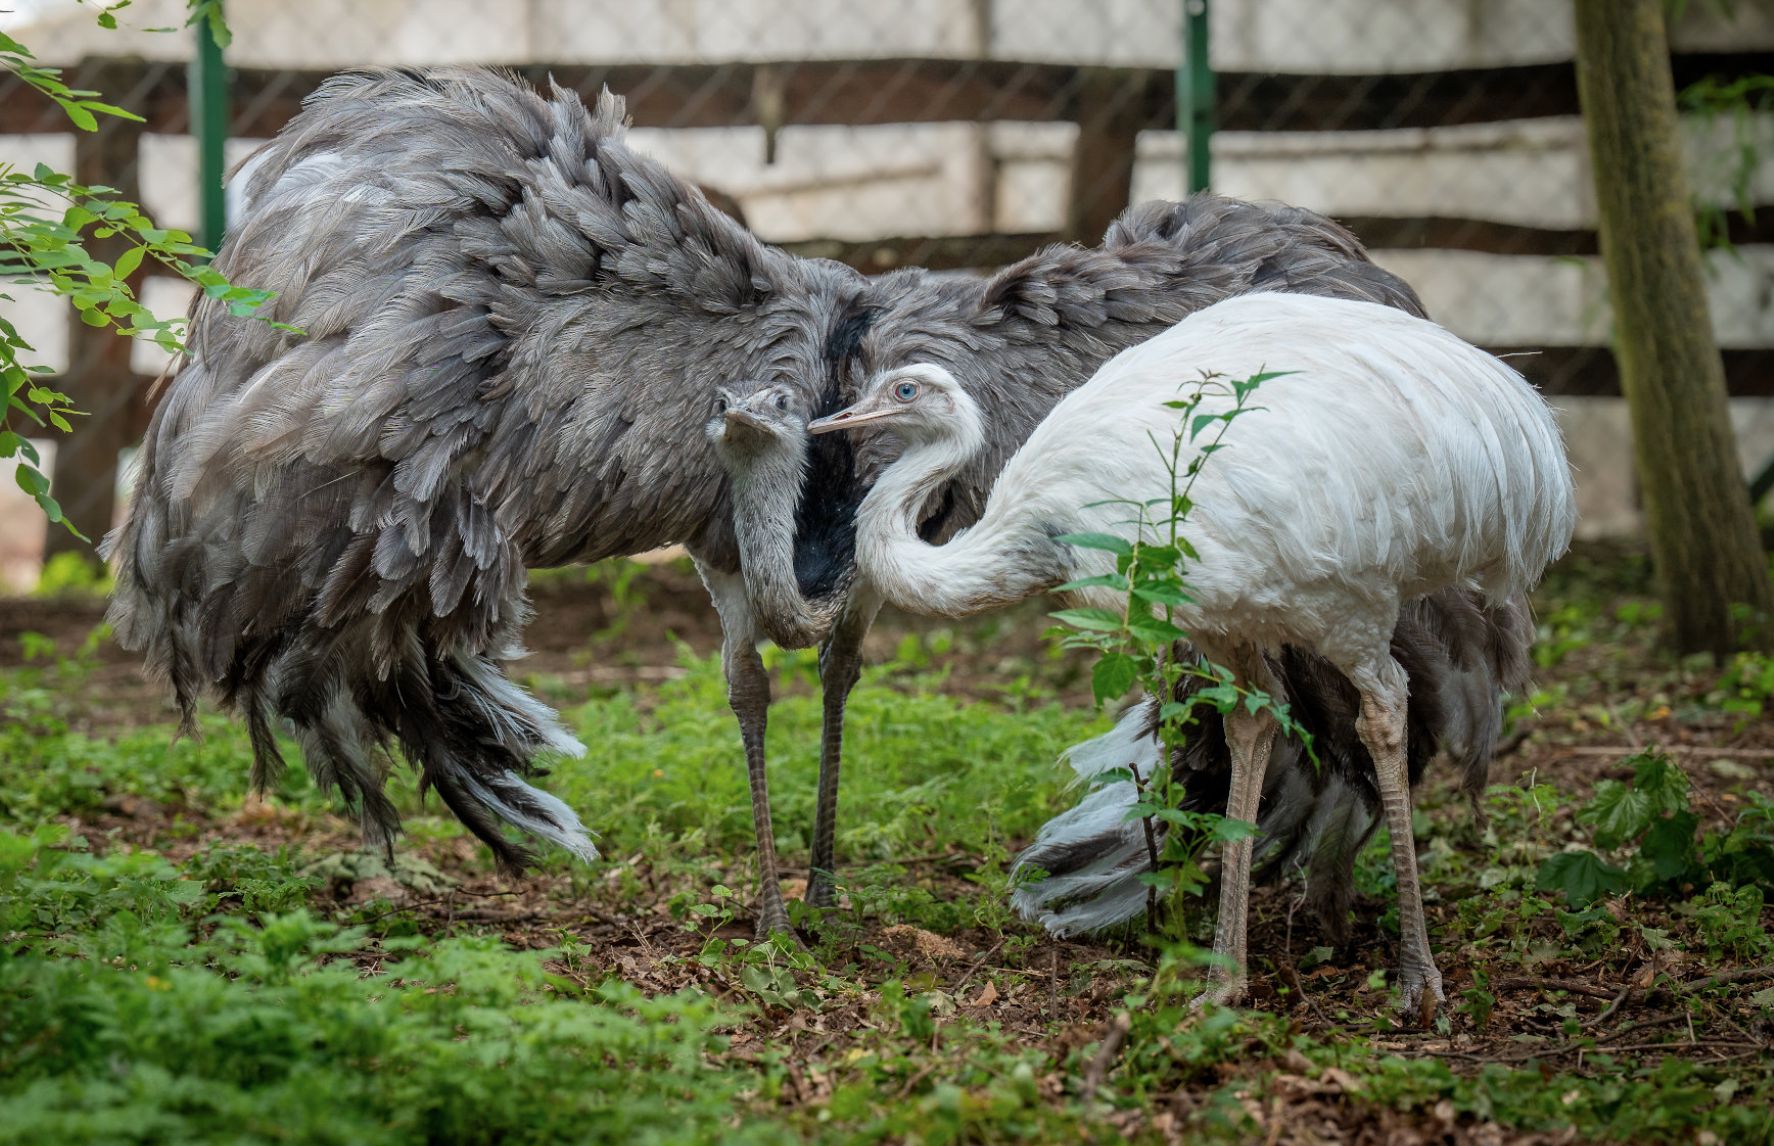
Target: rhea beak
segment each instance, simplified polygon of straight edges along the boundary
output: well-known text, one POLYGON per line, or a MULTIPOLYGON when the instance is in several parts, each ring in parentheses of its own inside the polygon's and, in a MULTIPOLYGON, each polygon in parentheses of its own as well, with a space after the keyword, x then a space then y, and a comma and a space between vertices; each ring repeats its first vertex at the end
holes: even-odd
POLYGON ((902 408, 890 407, 868 410, 863 402, 809 423, 806 430, 810 434, 820 434, 848 429, 890 418, 902 412, 902 408))
POLYGON ((729 430, 739 426, 760 431, 768 428, 748 411, 738 407, 729 407, 725 412, 725 418, 729 430))

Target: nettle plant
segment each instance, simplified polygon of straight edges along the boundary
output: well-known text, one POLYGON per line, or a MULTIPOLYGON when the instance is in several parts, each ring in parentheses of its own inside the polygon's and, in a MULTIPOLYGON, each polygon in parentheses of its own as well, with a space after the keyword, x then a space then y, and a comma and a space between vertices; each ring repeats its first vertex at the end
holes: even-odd
POLYGON ((1593 849, 1574 849, 1547 857, 1538 870, 1536 884, 1539 891, 1562 893, 1570 909, 1581 912, 1608 898, 1628 894, 1682 901, 1715 894, 1741 895, 1754 899, 1752 917, 1759 914, 1764 890, 1774 890, 1774 802, 1752 792, 1734 823, 1722 831, 1704 830, 1689 801, 1689 778, 1672 760, 1653 749, 1622 761, 1634 771, 1630 781, 1606 779, 1597 783, 1592 797, 1576 814, 1577 822, 1589 830, 1593 849))
MULTIPOLYGON (((210 253, 183 231, 157 227, 138 204, 119 198, 114 187, 81 184, 39 162, 28 172, 0 162, 0 301, 13 302, 5 287, 23 287, 65 297, 86 325, 152 341, 170 354, 182 353, 185 317, 158 318, 140 303, 128 280, 146 262, 154 262, 226 304, 237 315, 249 315, 272 296, 269 292, 237 287, 204 263, 210 253), (88 243, 115 238, 127 243, 112 262, 95 256, 88 243)), ((35 349, 12 321, 0 315, 0 460, 17 459, 16 481, 48 517, 84 539, 51 493, 39 452, 28 438, 49 431, 68 433, 78 412, 69 397, 51 384, 52 367, 31 361, 35 349)), ((57 69, 41 66, 24 44, 0 32, 0 68, 61 108, 76 130, 95 132, 102 116, 140 122, 136 114, 98 99, 98 92, 69 88, 57 69)), ((217 5, 192 0, 190 18, 220 25, 217 5)), ((124 4, 112 4, 97 15, 102 26, 116 27, 113 12, 124 4)))
MULTIPOLYGON (((1120 610, 1090 607, 1063 610, 1050 615, 1063 626, 1062 647, 1095 650, 1092 690, 1098 705, 1118 699, 1136 685, 1143 694, 1162 698, 1158 725, 1163 760, 1172 760, 1186 745, 1202 708, 1225 714, 1242 707, 1252 714, 1266 710, 1277 720, 1280 736, 1297 738, 1310 750, 1310 737, 1291 716, 1288 706, 1267 692, 1238 684, 1231 671, 1198 655, 1177 619, 1178 610, 1194 602, 1188 591, 1189 565, 1200 558, 1185 534, 1195 481, 1214 455, 1228 446, 1223 437, 1239 417, 1263 409, 1251 400, 1263 383, 1293 372, 1260 372, 1238 381, 1212 372, 1184 385, 1166 407, 1177 412, 1176 428, 1168 442, 1153 434, 1150 442, 1162 457, 1170 480, 1169 495, 1147 501, 1119 500, 1097 503, 1127 507, 1133 540, 1107 533, 1072 533, 1058 539, 1077 547, 1105 551, 1115 556, 1115 571, 1062 584, 1054 592, 1097 588, 1121 593, 1120 610)), ((1093 776, 1096 786, 1131 780, 1140 796, 1129 815, 1141 819, 1153 871, 1148 875, 1147 918, 1152 931, 1162 930, 1159 905, 1165 898, 1176 907, 1168 923, 1179 936, 1187 922, 1179 905, 1208 884, 1199 859, 1208 846, 1254 835, 1255 825, 1181 808, 1182 787, 1165 766, 1144 777, 1132 766, 1093 776)))

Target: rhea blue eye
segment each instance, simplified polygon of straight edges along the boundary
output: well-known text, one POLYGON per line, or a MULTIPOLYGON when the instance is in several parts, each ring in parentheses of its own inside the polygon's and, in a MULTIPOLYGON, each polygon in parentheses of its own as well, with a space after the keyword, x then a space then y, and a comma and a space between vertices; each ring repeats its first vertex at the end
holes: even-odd
POLYGON ((902 381, 895 387, 893 393, 900 402, 910 402, 919 395, 919 387, 915 382, 907 381, 902 381))

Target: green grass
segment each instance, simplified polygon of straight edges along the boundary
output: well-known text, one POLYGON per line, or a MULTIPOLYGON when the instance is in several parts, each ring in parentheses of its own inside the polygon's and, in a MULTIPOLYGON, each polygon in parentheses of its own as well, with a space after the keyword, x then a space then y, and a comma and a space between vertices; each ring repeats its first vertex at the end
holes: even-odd
MULTIPOLYGON (((867 861, 961 847, 973 851, 1032 833, 1059 805, 1063 778, 1054 763, 1061 748, 1100 729, 1101 721, 1051 705, 1030 706, 1015 715, 945 696, 939 678, 917 673, 886 687, 871 681, 856 690, 848 716, 843 801, 852 814, 841 817, 839 847, 847 859, 867 861)), ((735 730, 717 660, 686 658, 687 675, 642 697, 623 693, 568 709, 564 716, 589 749, 585 757, 556 764, 549 786, 602 829, 602 848, 611 854, 742 851, 751 847, 752 823, 744 769, 738 765, 735 730)), ((767 744, 778 841, 789 852, 806 850, 814 808, 820 714, 817 696, 805 690, 781 698, 771 709, 767 744)), ((778 657, 780 676, 812 679, 812 653, 778 657)))
MULTIPOLYGON (((510 1140, 691 1141, 723 1137, 745 1078, 706 1066, 732 1013, 690 992, 651 998, 615 980, 587 991, 546 972, 540 953, 513 951, 488 938, 379 939, 303 910, 225 912, 226 899, 209 885, 232 882, 226 865, 202 882, 149 853, 91 856, 70 848, 63 833, 45 828, 31 836, 0 834, 0 875, 9 958, 0 963, 0 1004, 8 1020, 0 1039, 0 1121, 15 1142, 258 1142, 397 1143, 465 1136, 510 1140), (352 958, 372 951, 393 963, 386 973, 364 975, 352 958)), ((760 1126, 741 1141, 783 1138, 760 1126)))
MULTIPOLYGON (((275 792, 279 832, 255 838, 245 791, 248 743, 235 722, 207 716, 202 741, 170 743, 170 729, 82 730, 89 657, 48 653, 0 678, 0 1126, 17 1142, 962 1142, 1264 1138, 1271 1124, 1371 1126, 1384 1119, 1620 1140, 1770 1141, 1774 1088, 1757 1055, 1710 1062, 1603 1043, 1571 996, 1511 996, 1498 980, 1602 960, 1602 976, 1625 975, 1629 952, 1665 945, 1689 960, 1659 983, 1771 957, 1760 888, 1750 883, 1653 890, 1577 910, 1536 885, 1548 856, 1589 846, 1626 865, 1578 814, 1590 792, 1498 786, 1483 835, 1445 798, 1426 801, 1425 879, 1440 900, 1443 965, 1471 963, 1438 1033, 1402 1035, 1388 1018, 1383 953, 1370 951, 1311 1003, 1329 1012, 1305 1024, 1287 985, 1260 1011, 1188 1011, 1200 965, 1190 948, 1054 946, 1005 909, 1005 871, 1011 850, 1068 799, 1057 750, 1101 728, 1103 717, 1057 707, 1024 682, 995 701, 961 702, 915 641, 893 665, 871 671, 852 703, 839 852, 851 907, 818 920, 812 952, 749 942, 751 823, 744 779, 717 662, 684 655, 680 680, 574 702, 564 711, 590 749, 545 781, 598 829, 607 860, 589 869, 552 858, 536 882, 500 884, 457 826, 396 778, 409 832, 396 863, 326 853, 350 835, 298 768, 275 792), (896 926, 947 937, 961 954, 928 958, 892 944, 896 926), (491 923, 457 907, 509 903, 524 909, 491 923), (1103 1033, 1125 1014, 1126 1043, 1103 1059, 1103 1033), (1546 1039, 1592 1040, 1581 1059, 1546 1039), (152 809, 117 812, 129 796, 152 809)), ((810 655, 778 655, 769 744, 778 838, 788 863, 805 862, 817 764, 818 709, 810 655)), ((1661 997, 1703 1032, 1768 1029, 1774 993, 1752 983, 1661 997)), ((1760 664, 1739 663, 1695 696, 1713 714, 1760 697, 1760 664)), ((1581 607, 1561 619, 1579 658, 1597 626, 1634 625, 1615 611, 1581 607)), ((1555 728, 1587 711, 1586 678, 1556 684, 1579 698, 1530 718, 1555 728)), ((1375 850, 1359 869, 1367 891, 1390 899, 1389 869, 1375 850)))

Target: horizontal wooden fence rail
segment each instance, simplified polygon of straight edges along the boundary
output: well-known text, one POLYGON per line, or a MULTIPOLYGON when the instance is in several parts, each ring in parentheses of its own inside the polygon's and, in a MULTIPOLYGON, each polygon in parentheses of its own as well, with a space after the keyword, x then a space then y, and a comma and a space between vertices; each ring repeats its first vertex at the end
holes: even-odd
MULTIPOLYGON (((1173 130, 1176 122, 1174 72, 1171 68, 1104 67, 994 60, 905 58, 699 64, 531 64, 512 69, 539 85, 553 80, 589 96, 606 86, 625 96, 637 124, 652 127, 721 127, 759 124, 757 92, 767 90, 782 116, 773 126, 902 124, 936 122, 1079 121, 1106 92, 1138 130, 1173 130)), ((1427 128, 1579 114, 1573 66, 1568 62, 1407 73, 1349 75, 1229 72, 1216 73, 1216 125, 1222 131, 1342 131, 1427 128)), ((187 77, 181 63, 110 59, 85 61, 67 70, 77 86, 86 86, 86 69, 103 67, 113 85, 104 96, 144 114, 148 132, 181 133, 189 127, 187 77)), ((333 72, 242 67, 230 69, 234 136, 269 137, 298 111, 302 99, 333 72)), ((1671 56, 1677 88, 1712 74, 1727 79, 1774 70, 1774 54, 1766 52, 1705 52, 1671 56)), ((9 77, 0 82, 0 134, 66 131, 60 110, 27 96, 21 83, 9 77)))
MULTIPOLYGON (((1597 234, 1593 228, 1546 228, 1465 217, 1336 215, 1337 220, 1354 232, 1369 250, 1434 249, 1509 255, 1571 257, 1600 255, 1597 234)), ((1060 231, 936 236, 893 236, 865 239, 805 239, 777 244, 797 255, 832 259, 872 274, 908 265, 943 270, 999 267, 1018 260, 1042 247, 1064 239, 1060 231)), ((1733 209, 1725 215, 1725 236, 1733 246, 1774 244, 1774 203, 1756 206, 1749 218, 1733 209)))
MULTIPOLYGON (((1520 346, 1494 345, 1485 349, 1506 359, 1550 397, 1621 397, 1617 368, 1608 347, 1584 345, 1558 346, 1520 346)), ((146 395, 158 378, 131 371, 119 371, 111 376, 97 402, 89 402, 84 408, 95 417, 121 418, 129 441, 141 438, 152 410, 146 395)), ((1774 348, 1722 348, 1729 391, 1733 397, 1774 398, 1774 348)), ((64 376, 44 375, 45 384, 53 387, 66 380, 64 376)))

